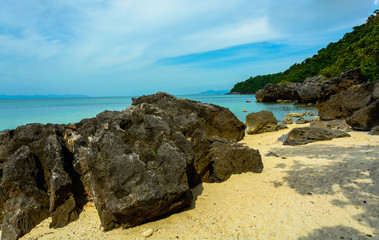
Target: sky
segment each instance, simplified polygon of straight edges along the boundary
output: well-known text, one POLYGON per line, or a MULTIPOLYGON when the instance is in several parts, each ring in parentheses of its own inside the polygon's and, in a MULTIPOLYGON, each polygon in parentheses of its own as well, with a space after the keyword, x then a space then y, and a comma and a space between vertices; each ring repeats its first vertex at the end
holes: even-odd
POLYGON ((175 94, 190 94, 210 90, 231 89, 235 84, 252 76, 280 72, 314 54, 330 42, 336 42, 355 26, 360 25, 379 7, 376 0, 195 0, 29 0, 0 0, 0 94, 19 95, 80 94, 91 96, 135 96, 163 91, 175 94))

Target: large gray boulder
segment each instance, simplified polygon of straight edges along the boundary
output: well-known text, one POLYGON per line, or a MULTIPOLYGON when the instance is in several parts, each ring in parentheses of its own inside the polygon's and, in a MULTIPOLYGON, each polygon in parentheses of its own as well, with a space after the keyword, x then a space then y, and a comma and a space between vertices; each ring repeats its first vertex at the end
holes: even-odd
POLYGON ((31 230, 34 226, 47 217, 52 216, 51 227, 61 227, 76 219, 86 201, 87 192, 92 196, 104 229, 108 230, 118 227, 131 227, 169 213, 175 212, 189 205, 192 200, 191 188, 202 181, 211 182, 225 181, 233 174, 245 172, 261 172, 263 167, 259 152, 235 143, 243 137, 245 126, 228 109, 209 104, 176 98, 164 92, 135 99, 131 106, 123 111, 106 111, 90 119, 84 119, 78 123, 66 125, 53 125, 31 124, 0 132, 0 158, 2 178, 0 188, 0 212, 2 217, 2 239, 16 239, 31 230))
POLYGON ((263 165, 259 151, 247 147, 237 143, 232 143, 224 139, 217 137, 206 138, 204 131, 197 130, 192 136, 191 140, 194 151, 196 155, 194 161, 193 165, 197 175, 201 180, 203 182, 219 182, 227 180, 232 174, 238 174, 246 172, 251 172, 260 173, 263 169, 263 165))
POLYGON ((284 84, 269 84, 264 87, 264 89, 257 91, 255 95, 257 102, 275 102, 280 99, 281 100, 298 100, 297 89, 300 85, 300 83, 286 83, 284 84))
POLYGON ((119 226, 128 227, 137 225, 162 215, 179 210, 189 205, 193 199, 189 188, 203 181, 209 182, 226 180, 231 174, 254 170, 260 172, 263 166, 258 152, 243 150, 241 146, 229 143, 229 140, 237 141, 243 137, 245 126, 227 109, 213 105, 177 98, 165 93, 158 93, 154 95, 144 96, 133 100, 133 104, 123 112, 105 112, 98 115, 95 119, 85 120, 79 123, 67 134, 66 139, 70 144, 74 158, 74 167, 81 175, 86 187, 94 197, 94 201, 104 229, 109 230, 119 226), (218 153, 228 152, 227 157, 217 159, 214 154, 210 154, 215 151, 213 136, 221 137, 224 146, 218 153), (231 163, 238 167, 225 167, 218 171, 219 167, 231 163), (130 170, 114 171, 118 166, 120 169, 131 168, 130 170), (231 158, 238 155, 244 162, 238 162, 240 158, 231 158), (200 131, 203 137, 195 138, 200 131), (87 127, 96 125, 96 129, 87 127), (239 155, 233 152, 241 152, 239 155))
POLYGON ((379 125, 379 100, 376 100, 376 101, 364 107, 353 113, 353 115, 347 119, 347 123, 354 129, 357 130, 368 131, 372 128, 377 125, 379 125))
POLYGON ((298 87, 296 91, 299 98, 299 101, 308 103, 312 103, 317 102, 318 99, 321 92, 323 81, 327 80, 326 79, 320 76, 316 76, 318 77, 308 78, 300 85, 298 87))
POLYGON ((254 134, 266 132, 276 131, 278 121, 275 117, 272 112, 266 111, 262 111, 248 114, 246 117, 246 121, 247 131, 248 134, 254 134))
POLYGON ((359 68, 355 68, 342 73, 341 74, 341 75, 335 78, 329 80, 323 81, 322 88, 319 94, 319 102, 323 102, 329 99, 333 95, 342 93, 346 91, 353 86, 362 84, 367 82, 367 80, 361 73, 361 69, 359 68))
POLYGON ((319 119, 315 119, 311 121, 310 126, 313 127, 321 127, 328 128, 334 130, 339 130, 347 132, 352 130, 351 129, 350 127, 347 123, 346 120, 342 119, 332 120, 327 121, 323 121, 319 119))
POLYGON ((281 141, 283 141, 283 145, 289 145, 294 146, 299 145, 303 145, 317 141, 330 140, 334 138, 346 137, 350 137, 350 135, 343 131, 337 130, 333 130, 328 128, 318 127, 305 127, 301 128, 296 128, 292 129, 289 133, 282 138, 281 137, 281 141))
POLYGON ((251 172, 258 173, 262 172, 263 166, 260 155, 259 151, 247 147, 237 143, 231 143, 225 140, 218 137, 212 137, 211 139, 213 142, 212 147, 209 153, 211 161, 211 166, 209 169, 209 175, 212 180, 211 181, 219 182, 227 180, 232 174, 239 174, 247 172, 251 172))
POLYGON ((354 85, 349 88, 345 91, 331 96, 325 101, 319 101, 317 105, 317 109, 321 120, 346 119, 351 116, 357 111, 367 106, 371 103, 373 98, 372 95, 375 85, 375 83, 365 83, 367 84, 354 85))

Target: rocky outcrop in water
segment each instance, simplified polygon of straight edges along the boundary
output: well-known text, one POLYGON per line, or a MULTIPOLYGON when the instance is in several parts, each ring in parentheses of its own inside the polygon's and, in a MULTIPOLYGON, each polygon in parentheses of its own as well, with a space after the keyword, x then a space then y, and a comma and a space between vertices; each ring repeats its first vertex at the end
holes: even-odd
POLYGON ((31 124, 0 132, 0 159, 2 176, 0 188, 0 208, 2 215, 2 239, 16 239, 28 232, 37 224, 47 217, 52 216, 51 227, 61 227, 76 219, 86 201, 86 195, 91 195, 98 211, 103 228, 109 230, 118 227, 131 227, 172 212, 178 211, 192 203, 192 193, 189 189, 202 181, 209 182, 225 181, 232 174, 246 172, 262 172, 263 166, 259 151, 234 143, 244 136, 245 126, 227 109, 214 105, 176 98, 164 92, 135 99, 130 107, 123 111, 106 111, 90 119, 85 119, 76 124, 62 125, 53 125, 31 124))
POLYGON ((296 102, 315 103, 318 101, 325 101, 333 95, 344 92, 352 86, 362 84, 366 82, 366 80, 361 73, 360 68, 355 68, 343 73, 339 76, 333 79, 329 79, 319 76, 305 79, 303 83, 274 84, 268 84, 264 89, 260 90, 256 93, 256 98, 257 102, 276 102, 279 100, 287 99, 296 102))
POLYGON ((257 102, 277 102, 277 100, 296 100, 298 99, 297 90, 296 92, 297 88, 301 85, 298 83, 287 83, 285 84, 269 84, 264 87, 265 88, 258 91, 257 91, 255 95, 257 102))
MULTIPOLYGON (((361 73, 360 68, 355 68, 343 73, 339 76, 333 79, 327 79, 320 77, 308 78, 301 84, 296 85, 294 90, 290 93, 286 88, 281 85, 267 85, 264 89, 259 91, 256 95, 257 101, 268 101, 275 102, 279 99, 285 99, 281 94, 288 95, 287 99, 291 99, 300 102, 309 102, 317 103, 317 110, 321 120, 326 121, 332 120, 345 119, 350 126, 354 129, 367 131, 379 123, 378 109, 379 93, 379 83, 375 82, 367 83, 365 78, 361 73), (282 89, 282 94, 276 93, 282 89)), ((291 122, 287 118, 286 122, 291 122)))

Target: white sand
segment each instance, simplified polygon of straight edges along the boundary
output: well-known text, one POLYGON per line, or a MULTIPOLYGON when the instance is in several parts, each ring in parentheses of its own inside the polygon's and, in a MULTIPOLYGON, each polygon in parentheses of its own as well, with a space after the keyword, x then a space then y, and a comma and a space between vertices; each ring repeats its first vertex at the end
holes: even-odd
POLYGON ((276 139, 290 130, 286 129, 277 132, 246 136, 243 142, 250 147, 261 150, 265 170, 260 174, 247 173, 233 176, 224 183, 202 184, 193 189, 195 199, 191 207, 183 212, 130 229, 118 229, 107 232, 100 231, 100 221, 93 205, 85 207, 78 220, 61 229, 49 229, 50 218, 45 220, 21 239, 144 239, 143 232, 149 229, 155 230, 149 239, 297 239, 305 240, 314 239, 379 239, 379 136, 370 136, 365 132, 351 132, 352 137, 314 143, 302 146, 284 146, 276 139), (264 156, 271 151, 280 157, 264 156))

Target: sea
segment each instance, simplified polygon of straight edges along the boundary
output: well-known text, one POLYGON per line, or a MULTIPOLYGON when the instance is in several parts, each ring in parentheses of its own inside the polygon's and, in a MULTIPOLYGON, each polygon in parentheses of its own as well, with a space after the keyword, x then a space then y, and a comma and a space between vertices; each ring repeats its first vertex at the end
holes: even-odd
MULTIPOLYGON (((76 123, 82 119, 95 117, 97 114, 106 110, 122 110, 127 108, 132 102, 132 96, 127 96, 123 97, 88 97, 66 98, 46 98, 12 99, 0 99, 0 131, 7 129, 14 129, 19 126, 31 123, 40 123, 44 124, 48 123, 61 124, 76 123)), ((213 94, 211 95, 177 95, 178 98, 185 98, 206 103, 210 103, 222 106, 230 109, 240 121, 244 122, 247 114, 264 110, 271 111, 279 121, 283 121, 285 115, 292 112, 304 112, 309 111, 317 115, 316 107, 314 105, 302 104, 259 103, 255 102, 255 95, 231 95, 213 94)))

